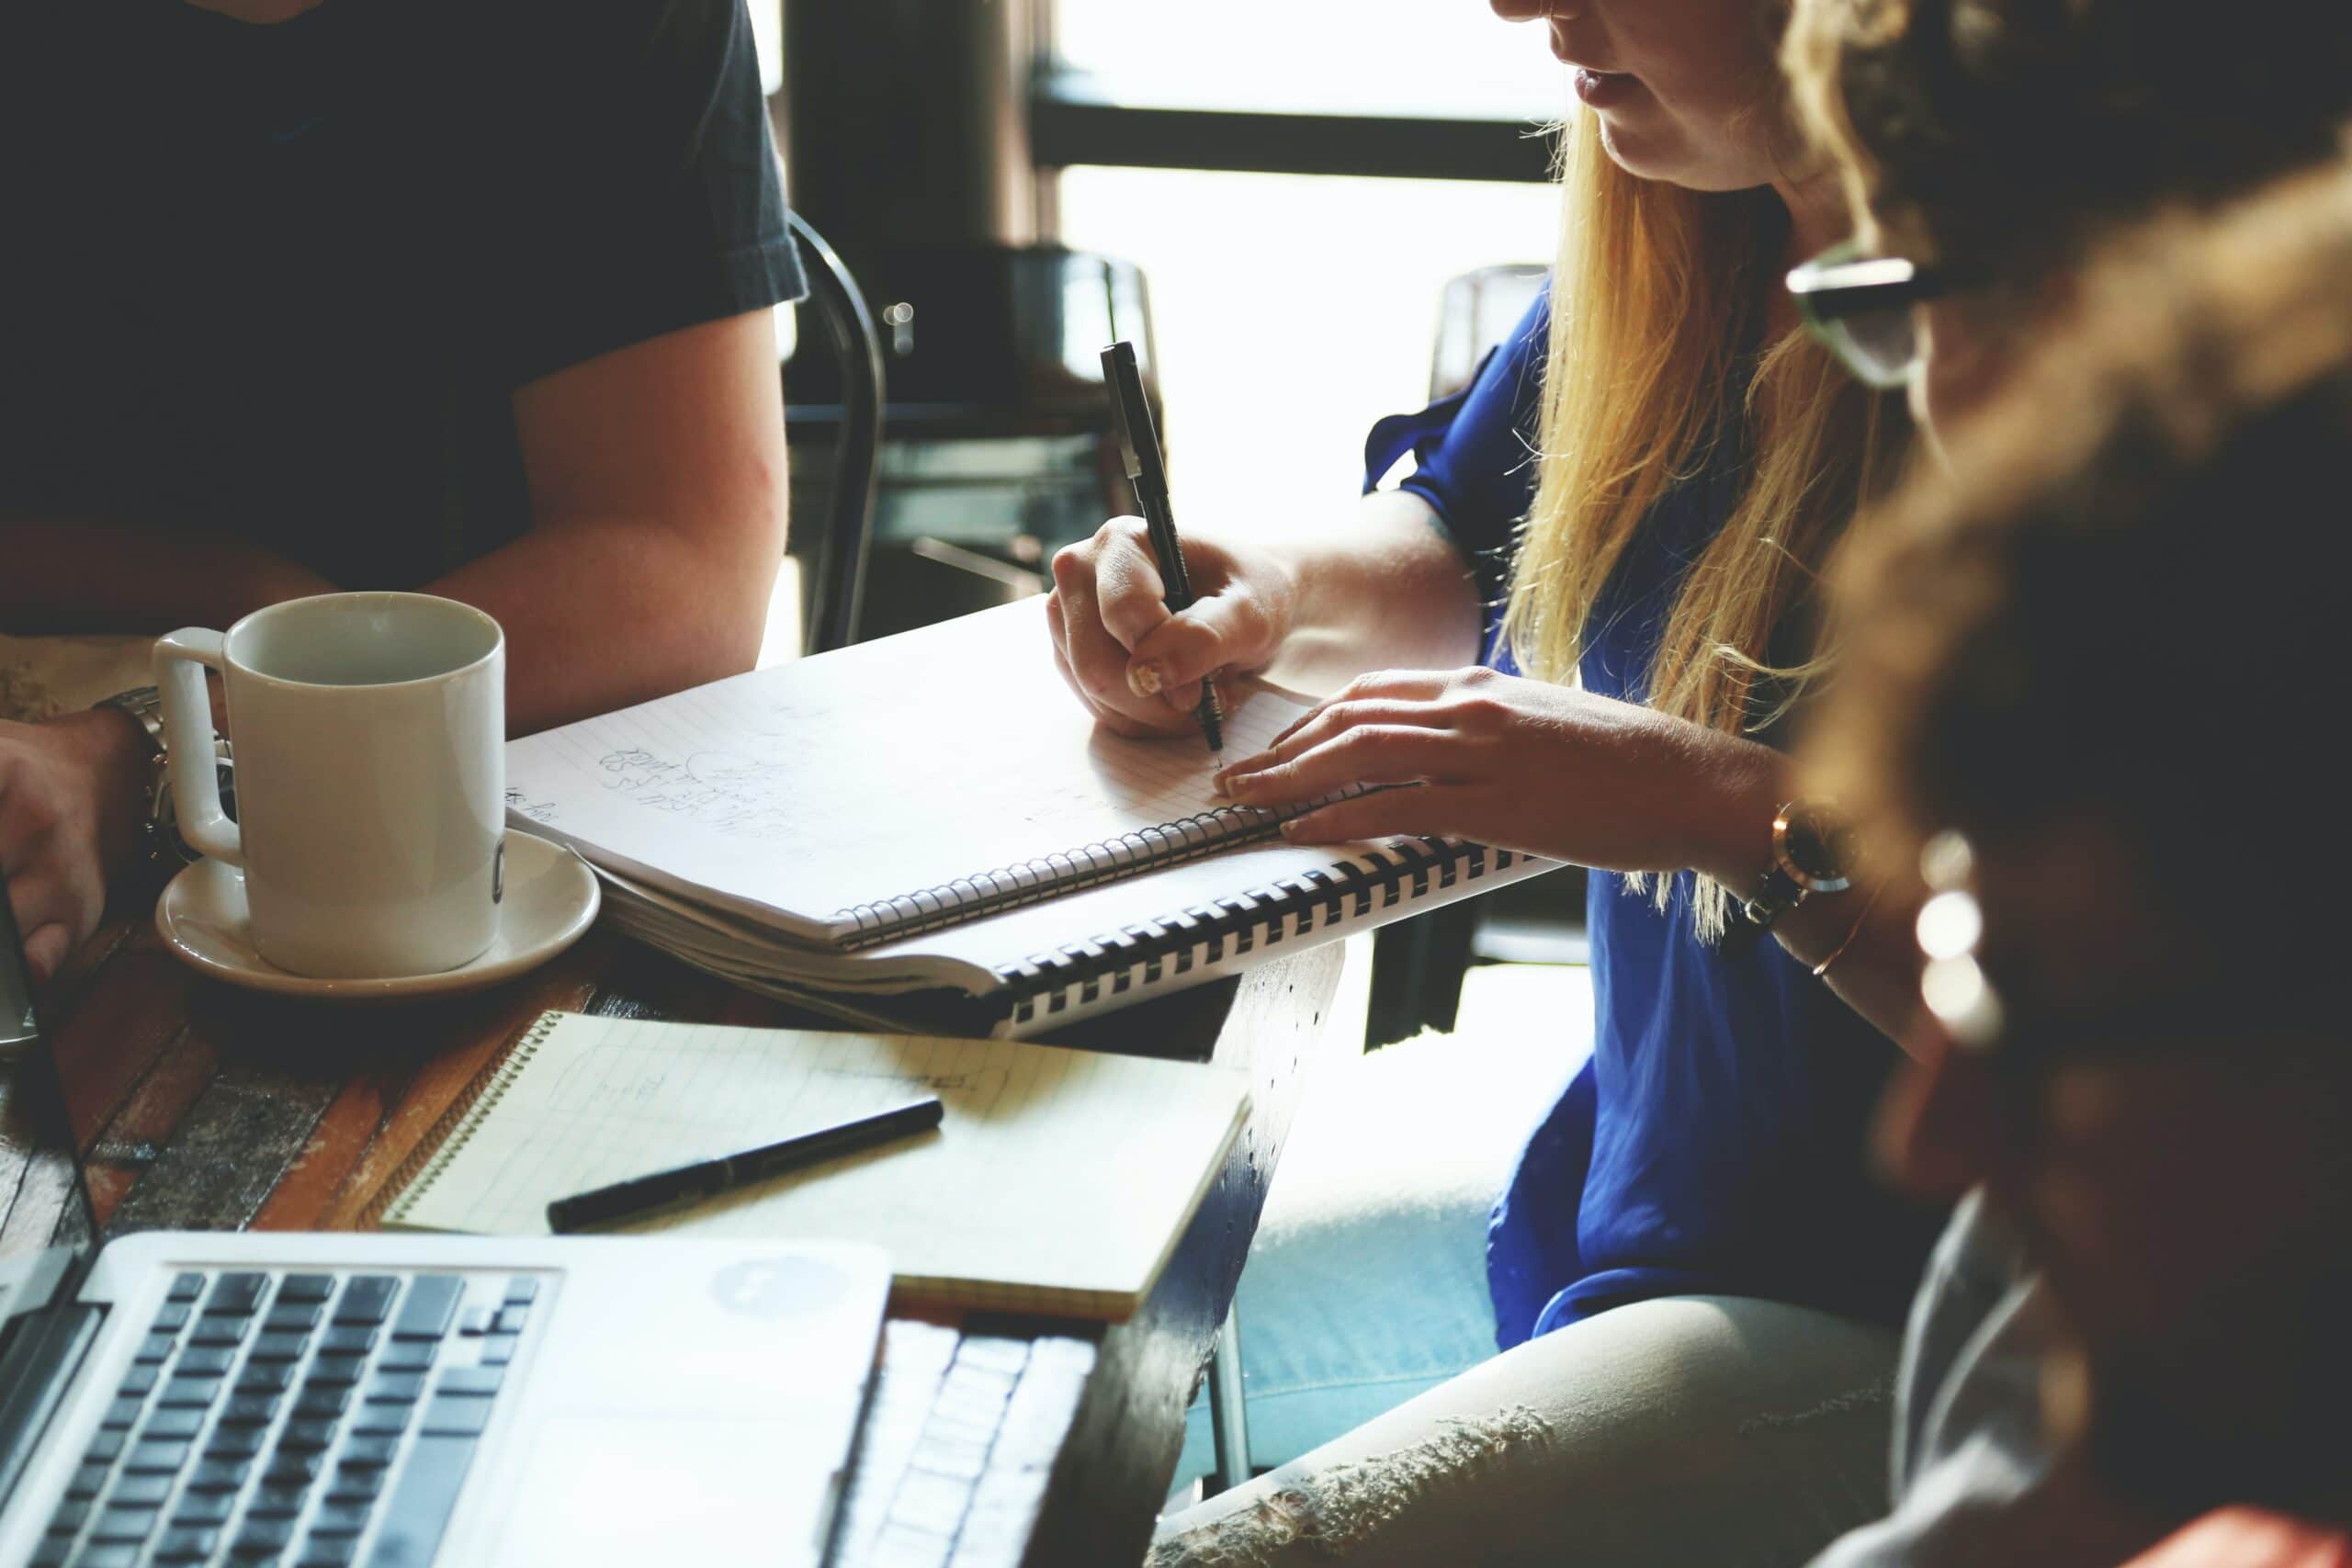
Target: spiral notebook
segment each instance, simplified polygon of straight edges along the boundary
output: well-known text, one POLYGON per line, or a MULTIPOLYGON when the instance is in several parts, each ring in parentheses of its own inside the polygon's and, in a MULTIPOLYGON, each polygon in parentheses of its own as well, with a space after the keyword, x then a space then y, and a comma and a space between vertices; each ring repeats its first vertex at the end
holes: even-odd
MULTIPOLYGON (((636 935, 739 982, 796 997, 881 997, 941 988, 981 1000, 997 1032, 1020 1034, 1086 1010, 1229 972, 1286 944, 1325 940, 1548 868, 1550 863, 1441 838, 1317 848, 1280 839, 1281 814, 1220 801, 1210 784, 1218 763, 1200 738, 1126 739, 1097 728, 1055 669, 1042 604, 1032 600, 684 693, 512 742, 507 758, 511 820, 571 845, 606 876, 611 918, 636 935)), ((1312 705, 1265 683, 1249 683, 1231 707, 1224 761, 1258 751, 1312 705)))
POLYGON ((945 1109, 939 1131, 854 1154, 629 1227, 633 1231, 866 1240, 888 1251, 901 1298, 1123 1320, 1148 1294, 1227 1156, 1249 1107, 1243 1076, 1229 1070, 1023 1043, 749 1029, 548 1012, 524 1032, 386 1184, 377 1218, 389 1228, 545 1235, 549 1201, 651 1171, 763 1144, 933 1092, 945 1109))

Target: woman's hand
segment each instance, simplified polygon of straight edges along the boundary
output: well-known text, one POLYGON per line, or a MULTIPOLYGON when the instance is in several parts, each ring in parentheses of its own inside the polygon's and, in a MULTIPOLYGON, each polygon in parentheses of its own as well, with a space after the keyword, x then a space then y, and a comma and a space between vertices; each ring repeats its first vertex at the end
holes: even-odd
POLYGON ((103 912, 108 881, 129 863, 135 848, 144 743, 132 722, 120 713, 98 709, 34 725, 0 722, 0 863, 29 972, 37 982, 55 976, 74 949, 92 932, 103 912))
POLYGON ((1061 549, 1052 561, 1055 587, 1046 604, 1057 663, 1077 694, 1103 727, 1128 737, 1191 733, 1203 680, 1262 670, 1289 634, 1296 592, 1291 575, 1271 553, 1188 536, 1182 547, 1194 604, 1172 615, 1164 604, 1165 585, 1142 518, 1127 516, 1110 520, 1091 539, 1061 549))
POLYGON ((1476 669, 1454 671, 1390 671, 1361 678, 1289 728, 1265 753, 1229 765, 1217 779, 1235 802, 1266 808, 1295 805, 1354 784, 1397 785, 1317 808, 1285 824, 1285 835, 1297 841, 1329 842, 1401 834, 1461 836, 1496 846, 1622 872, 1699 870, 1743 887, 1770 859, 1770 829, 1783 785, 1783 758, 1762 744, 1559 685, 1476 669))

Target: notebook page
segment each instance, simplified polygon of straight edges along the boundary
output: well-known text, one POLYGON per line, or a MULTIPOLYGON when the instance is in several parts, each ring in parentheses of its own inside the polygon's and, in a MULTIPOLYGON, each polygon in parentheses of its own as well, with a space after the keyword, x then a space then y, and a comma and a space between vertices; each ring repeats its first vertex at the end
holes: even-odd
POLYGON ((850 1156, 638 1227, 680 1233, 864 1239, 886 1247, 899 1279, 952 1299, 1121 1314, 1145 1293, 1220 1164, 1248 1101, 1242 1076, 1221 1069, 1009 1043, 794 1032, 565 1015, 451 1138, 423 1180, 391 1203, 387 1222, 412 1228, 544 1235, 548 1201, 637 1175, 755 1145, 935 1092, 945 1109, 942 1129, 850 1156))
MULTIPOLYGON (((516 825, 571 843, 593 861, 818 941, 845 933, 844 911, 1218 809, 1209 781, 1217 763, 1199 736, 1134 741, 1098 729, 1055 670, 1041 603, 1030 600, 847 650, 739 677, 512 742, 507 756, 510 816, 516 825)), ((1250 755, 1306 709, 1306 700, 1261 685, 1245 694, 1227 720, 1227 759, 1250 755)))

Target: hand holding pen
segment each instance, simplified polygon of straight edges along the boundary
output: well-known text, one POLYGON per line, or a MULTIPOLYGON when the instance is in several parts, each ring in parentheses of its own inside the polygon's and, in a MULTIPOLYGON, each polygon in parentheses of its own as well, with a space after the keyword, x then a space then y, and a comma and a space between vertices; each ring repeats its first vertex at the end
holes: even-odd
MULTIPOLYGON (((1192 607, 1193 596, 1169 494, 1163 457, 1131 344, 1122 339, 1102 351, 1124 469, 1133 483, 1163 582, 1165 607, 1173 615, 1192 607)), ((1223 716, 1212 679, 1204 677, 1195 718, 1213 752, 1223 750, 1223 716)))

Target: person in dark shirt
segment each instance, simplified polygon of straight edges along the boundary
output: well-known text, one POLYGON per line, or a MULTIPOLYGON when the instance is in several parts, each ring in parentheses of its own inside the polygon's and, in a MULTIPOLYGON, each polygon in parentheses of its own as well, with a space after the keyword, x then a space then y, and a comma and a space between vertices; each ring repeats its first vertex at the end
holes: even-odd
MULTIPOLYGON (((772 307, 801 294, 742 0, 118 0, 8 7, 0 32, 0 633, 141 634, 228 624, 260 605, 332 588, 416 588, 477 604, 508 634, 510 728, 522 733, 747 669, 756 655, 784 538, 785 448, 772 307)), ((0 855, 33 972, 51 974, 96 920, 107 881, 130 859, 149 745, 132 716, 107 707, 0 725, 0 855)))

